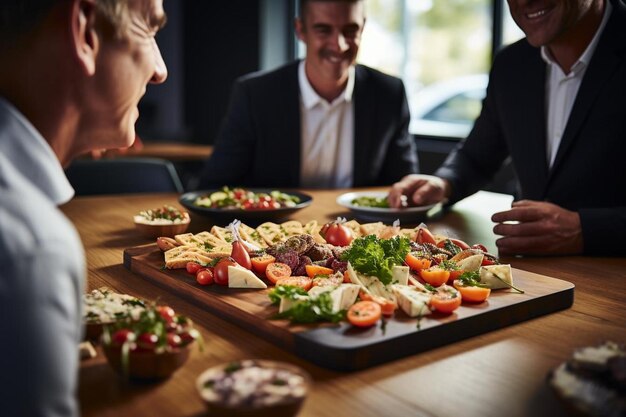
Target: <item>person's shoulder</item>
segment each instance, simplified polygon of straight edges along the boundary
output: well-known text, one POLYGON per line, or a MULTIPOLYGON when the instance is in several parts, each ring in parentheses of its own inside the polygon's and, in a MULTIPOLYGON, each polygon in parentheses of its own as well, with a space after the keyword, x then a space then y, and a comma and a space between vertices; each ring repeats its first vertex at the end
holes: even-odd
POLYGON ((244 84, 250 86, 265 85, 269 83, 280 82, 284 82, 285 78, 290 76, 297 78, 297 74, 299 61, 294 61, 270 70, 262 70, 246 74, 238 78, 237 81, 240 84, 244 84))
POLYGON ((385 73, 376 69, 360 64, 355 66, 355 91, 375 91, 377 96, 381 97, 387 95, 390 97, 397 97, 405 94, 403 81, 399 78, 385 73))
POLYGON ((529 44, 526 38, 523 38, 505 47, 496 54, 494 61, 494 65, 513 65, 518 66, 528 62, 528 60, 541 59, 540 49, 529 44))

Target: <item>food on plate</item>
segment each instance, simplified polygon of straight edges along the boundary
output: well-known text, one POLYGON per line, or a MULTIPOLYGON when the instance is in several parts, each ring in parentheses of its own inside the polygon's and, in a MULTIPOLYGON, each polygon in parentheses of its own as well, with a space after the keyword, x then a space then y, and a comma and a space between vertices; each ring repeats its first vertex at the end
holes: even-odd
POLYGON ((190 218, 189 213, 179 210, 173 206, 165 205, 155 209, 145 210, 134 216, 135 227, 143 234, 150 237, 170 237, 185 232, 190 223, 190 218))
POLYGON ((570 411, 578 415, 601 416, 621 416, 626 415, 626 350, 624 346, 611 341, 607 341, 597 346, 587 347, 576 350, 571 358, 554 369, 548 376, 548 382, 554 391, 565 403, 570 411))
POLYGON ((463 302, 464 301, 472 303, 482 303, 488 298, 491 292, 491 288, 486 284, 481 282, 480 277, 480 273, 477 271, 468 271, 460 275, 458 279, 454 281, 453 285, 461 294, 463 302))
POLYGON ((193 328, 192 321, 182 315, 177 315, 171 307, 149 304, 140 314, 138 318, 134 319, 127 317, 112 324, 104 326, 103 339, 103 350, 111 367, 125 377, 142 378, 167 378, 186 361, 189 355, 189 346, 196 340, 201 341, 199 332, 193 328))
POLYGON ((275 190, 265 193, 260 193, 242 188, 230 188, 225 186, 220 191, 216 191, 208 195, 198 197, 194 202, 195 206, 227 210, 273 210, 285 207, 294 207, 301 201, 298 196, 292 195, 275 190))
POLYGON ((83 321, 86 325, 86 338, 92 340, 98 339, 102 332, 102 326, 105 324, 110 324, 128 317, 136 321, 144 309, 146 305, 144 301, 129 295, 117 293, 110 289, 103 287, 92 291, 83 295, 83 321))
POLYGON ((386 196, 382 197, 370 196, 359 196, 361 197, 354 198, 351 202, 352 205, 359 207, 384 208, 390 208, 389 203, 386 196))
POLYGON ((286 363, 262 360, 243 360, 221 365, 208 369, 198 377, 196 385, 201 397, 207 404, 211 416, 235 416, 243 415, 251 417, 258 416, 291 416, 296 415, 306 397, 311 381, 310 376, 301 369, 286 363))
POLYGON ((382 315, 381 307, 378 303, 371 301, 359 301, 348 308, 347 317, 348 321, 353 325, 359 327, 370 327, 376 324, 381 319, 382 315))

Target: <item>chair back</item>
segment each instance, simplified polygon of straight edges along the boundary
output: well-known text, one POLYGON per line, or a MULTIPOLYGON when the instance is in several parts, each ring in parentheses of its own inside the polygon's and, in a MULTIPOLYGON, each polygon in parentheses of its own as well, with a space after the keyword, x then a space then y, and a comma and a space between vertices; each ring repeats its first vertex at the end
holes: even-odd
POLYGON ((65 171, 67 178, 75 190, 77 196, 108 194, 147 193, 158 192, 173 192, 180 193, 184 191, 181 181, 172 163, 163 159, 154 158, 118 157, 119 158, 94 160, 82 159, 75 160, 65 171))

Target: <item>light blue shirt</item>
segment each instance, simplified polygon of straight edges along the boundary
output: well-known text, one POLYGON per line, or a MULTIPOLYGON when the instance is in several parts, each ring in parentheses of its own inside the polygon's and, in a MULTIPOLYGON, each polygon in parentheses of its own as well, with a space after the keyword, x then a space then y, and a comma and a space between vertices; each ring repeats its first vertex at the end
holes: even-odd
POLYGON ((56 206, 71 199, 74 192, 66 178, 59 162, 49 145, 26 118, 11 104, 0 96, 0 414, 8 416, 77 416, 79 411, 76 395, 78 372, 78 345, 81 339, 82 297, 86 275, 84 252, 80 239, 74 227, 56 206))

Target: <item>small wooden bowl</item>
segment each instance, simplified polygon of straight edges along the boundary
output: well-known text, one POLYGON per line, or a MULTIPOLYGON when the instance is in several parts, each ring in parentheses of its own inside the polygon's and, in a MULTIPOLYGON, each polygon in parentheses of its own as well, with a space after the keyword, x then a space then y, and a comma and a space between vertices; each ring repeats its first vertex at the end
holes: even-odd
POLYGON ((152 225, 140 223, 135 222, 135 226, 138 231, 142 234, 147 237, 153 238, 162 237, 173 237, 179 234, 185 233, 190 223, 190 218, 188 213, 184 213, 185 217, 184 221, 180 223, 161 225, 152 225))
POLYGON ((269 369, 280 369, 285 370, 304 379, 304 394, 300 396, 290 397, 270 405, 252 406, 254 405, 241 405, 233 406, 218 400, 213 400, 204 394, 206 381, 215 375, 220 373, 231 364, 224 364, 207 369, 196 379, 196 387, 200 395, 209 409, 210 416, 215 417, 262 417, 266 416, 279 417, 291 417, 297 415, 301 408, 305 400, 312 383, 310 375, 300 368, 287 363, 275 361, 263 360, 252 360, 255 364, 262 368, 269 369))
MULTIPOLYGON (((186 362, 189 356, 192 345, 183 346, 170 350, 159 353, 142 351, 130 351, 128 361, 128 377, 136 379, 163 379, 169 377, 186 362)), ((125 374, 122 363, 122 350, 120 346, 103 345, 103 350, 110 366, 121 375, 125 374)))

